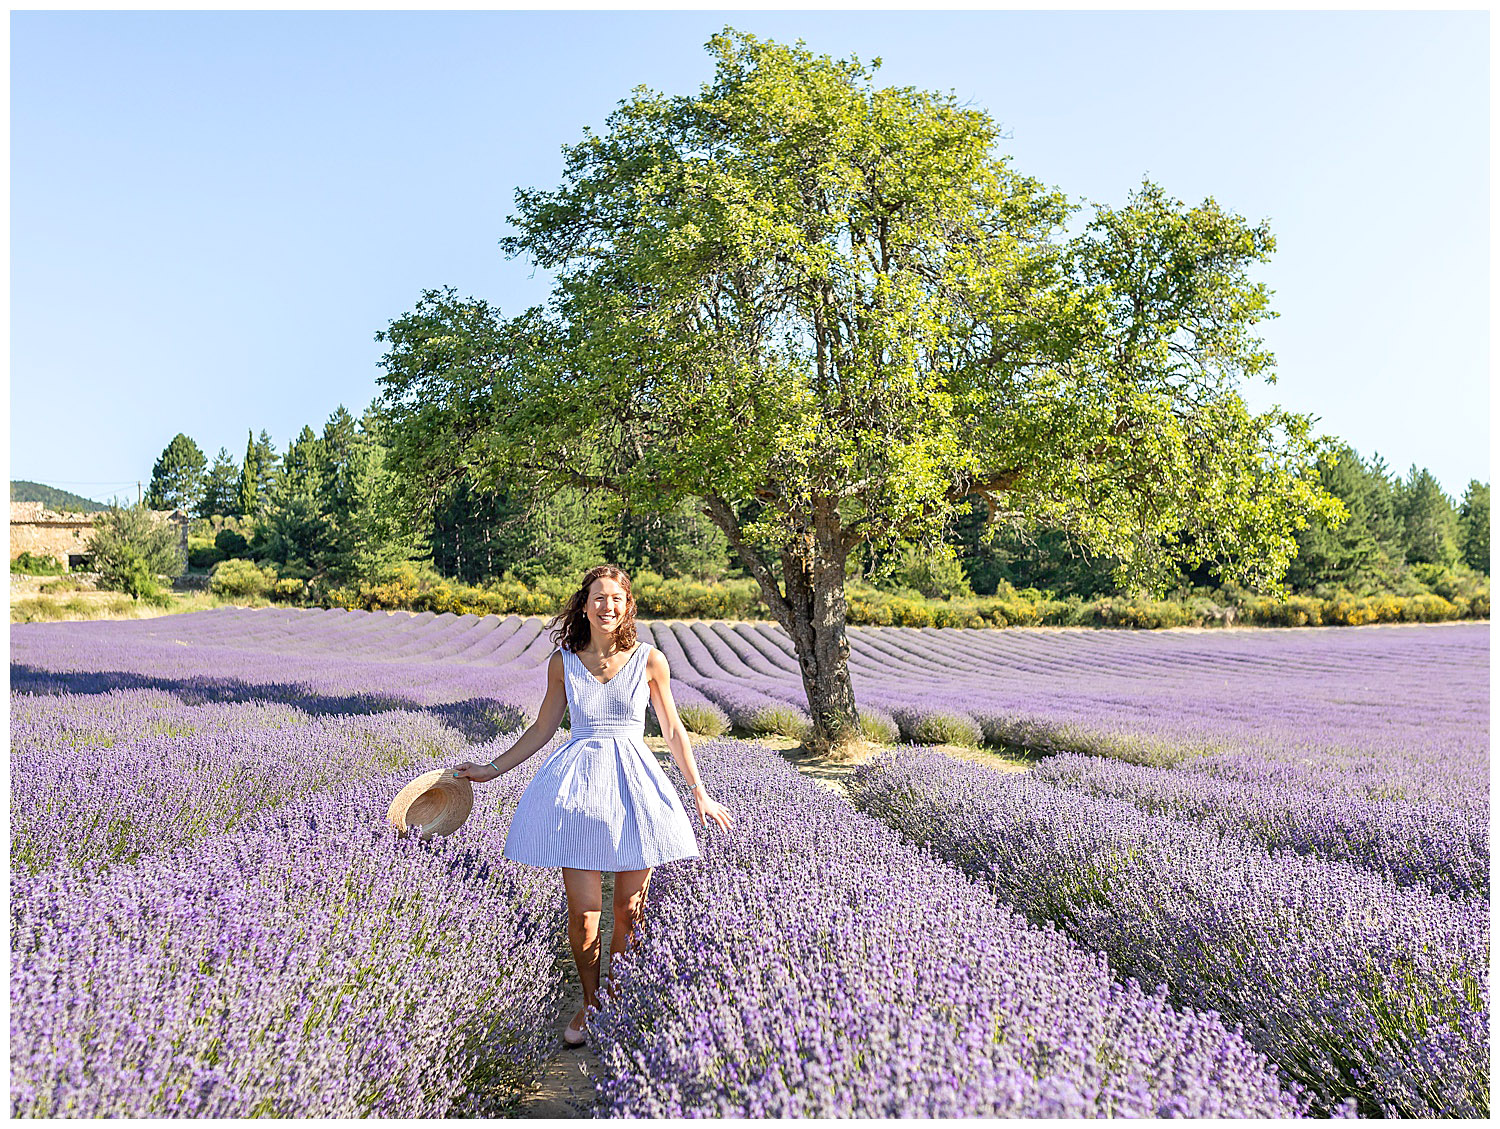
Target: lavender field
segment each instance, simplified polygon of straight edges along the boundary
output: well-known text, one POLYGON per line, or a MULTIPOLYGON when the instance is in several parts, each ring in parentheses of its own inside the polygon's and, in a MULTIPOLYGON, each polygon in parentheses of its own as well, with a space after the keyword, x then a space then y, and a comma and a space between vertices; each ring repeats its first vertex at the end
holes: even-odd
MULTIPOLYGON (((694 826, 704 857, 660 869, 640 938, 599 1021, 598 1113, 621 1116, 1483 1115, 1488 1110, 1488 624, 1178 633, 851 628, 851 671, 866 730, 894 746, 856 771, 848 800, 817 787, 754 741, 696 739, 703 776, 738 819, 734 832, 694 826), (1018 746, 1041 756, 1026 773, 1004 775, 918 745, 1018 746)), ((276 608, 206 612, 135 621, 12 626, 12 1113, 19 1116, 482 1116, 508 1113, 550 1055, 566 954, 561 881, 500 857, 510 809, 548 750, 477 793, 474 814, 456 835, 427 845, 395 838, 382 819, 391 795, 422 770, 498 754, 538 708, 549 644, 539 619, 276 608)), ((807 722, 798 668, 784 633, 763 623, 641 623, 671 664, 678 708, 701 734, 799 734, 807 722)))

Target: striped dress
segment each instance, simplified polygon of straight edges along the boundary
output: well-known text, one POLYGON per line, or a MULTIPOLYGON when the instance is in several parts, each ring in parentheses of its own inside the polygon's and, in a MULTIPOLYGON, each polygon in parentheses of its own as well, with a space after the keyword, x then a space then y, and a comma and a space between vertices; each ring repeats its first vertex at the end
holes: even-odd
POLYGON ((560 647, 571 728, 570 739, 551 754, 522 793, 512 817, 503 852, 506 858, 537 866, 560 866, 612 872, 645 869, 668 861, 700 857, 691 821, 675 789, 643 739, 645 711, 650 699, 646 654, 651 645, 641 640, 614 677, 601 684, 574 653, 560 647))

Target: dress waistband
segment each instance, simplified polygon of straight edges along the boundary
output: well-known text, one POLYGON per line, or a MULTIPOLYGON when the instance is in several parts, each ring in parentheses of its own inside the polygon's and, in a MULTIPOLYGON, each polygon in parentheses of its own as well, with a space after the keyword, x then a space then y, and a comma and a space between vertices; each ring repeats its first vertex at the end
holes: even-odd
POLYGON ((644 726, 627 724, 621 725, 609 725, 576 726, 571 732, 571 739, 599 736, 624 736, 644 739, 644 726))

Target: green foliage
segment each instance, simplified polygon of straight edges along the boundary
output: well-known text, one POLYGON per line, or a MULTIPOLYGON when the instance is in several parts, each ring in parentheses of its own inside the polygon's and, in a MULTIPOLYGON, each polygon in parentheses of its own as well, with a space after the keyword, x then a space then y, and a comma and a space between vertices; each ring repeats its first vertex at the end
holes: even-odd
POLYGON ((721 712, 710 707, 696 704, 684 704, 677 707, 679 717, 683 724, 690 732, 709 738, 721 737, 729 731, 729 726, 721 712))
POLYGON ((210 581, 210 591, 216 595, 230 598, 263 597, 268 595, 278 579, 275 566, 268 564, 260 567, 250 560, 230 559, 217 564, 212 571, 210 581))
POLYGON ((1468 484, 1459 511, 1459 537, 1462 560, 1469 568, 1488 576, 1490 572, 1490 544, 1489 527, 1490 489, 1487 483, 1471 480, 1468 484))
MULTIPOLYGON (((554 191, 522 190, 505 249, 557 274, 553 318, 538 306, 509 321, 485 303, 434 290, 384 332, 383 412, 391 423, 392 455, 416 505, 459 475, 476 487, 606 488, 635 512, 672 513, 697 498, 755 578, 776 618, 811 615, 813 592, 787 586, 864 541, 883 552, 901 541, 933 544, 980 493, 1012 527, 1054 527, 1116 563, 1122 581, 1164 585, 1180 563, 1275 587, 1309 514, 1336 518, 1339 507, 1304 474, 1318 452, 1306 418, 1278 410, 1252 416, 1231 385, 1271 374, 1271 358, 1252 331, 1269 314, 1266 289, 1246 274, 1275 247, 1265 224, 1250 225, 1211 200, 1188 208, 1149 182, 1121 209, 1100 208, 1081 236, 1066 239, 1067 200, 993 155, 999 130, 986 113, 913 88, 873 88, 868 68, 728 31, 710 40, 717 74, 698 96, 671 97, 639 89, 610 117, 608 133, 567 146, 563 183, 554 191)), ((928 591, 962 591, 949 573, 922 578, 928 591)))
POLYGON ((120 569, 105 584, 105 578, 101 578, 100 585, 122 591, 133 599, 159 606, 169 606, 171 601, 168 593, 158 582, 145 558, 133 549, 127 549, 120 569))
POLYGON ((700 504, 686 500, 668 512, 634 512, 623 506, 601 536, 602 559, 613 561, 632 572, 644 570, 669 578, 715 581, 724 578, 729 560, 729 544, 726 535, 706 517, 700 504))
POLYGON ((10 495, 12 502, 41 502, 46 508, 55 512, 82 512, 89 513, 100 512, 107 508, 105 505, 65 490, 26 480, 11 480, 10 495))
POLYGON ((1460 558, 1458 516, 1452 502, 1431 473, 1412 465, 1406 480, 1398 485, 1395 494, 1395 508, 1401 523, 1406 560, 1415 563, 1430 563, 1448 566, 1455 564, 1460 558))
POLYGON ((226 559, 226 553, 214 546, 206 546, 204 547, 190 548, 188 555, 188 566, 195 569, 209 569, 218 563, 226 559))
POLYGON ((150 507, 143 505, 123 508, 115 505, 95 519, 93 532, 86 545, 101 588, 126 592, 137 598, 157 595, 151 589, 156 576, 175 578, 184 571, 186 561, 176 528, 153 513, 150 507))
POLYGON ((379 419, 371 412, 358 424, 346 409, 339 406, 328 420, 321 437, 306 425, 288 448, 282 467, 263 495, 261 533, 251 547, 254 554, 279 564, 283 576, 294 574, 310 582, 308 590, 346 584, 381 573, 414 553, 417 538, 396 513, 399 504, 378 433, 379 419))
POLYGON ((566 486, 546 496, 535 490, 476 490, 467 479, 460 479, 450 490, 447 500, 434 513, 431 540, 433 562, 443 573, 473 583, 511 573, 524 580, 581 573, 608 557, 603 548, 603 537, 610 525, 608 507, 597 498, 566 486))
POLYGON ((236 515, 242 512, 238 509, 241 474, 227 448, 221 447, 203 479, 203 494, 197 516, 206 517, 214 515, 236 515))
POLYGON ((33 575, 59 575, 67 571, 57 558, 47 555, 33 555, 28 551, 24 551, 10 561, 10 572, 15 573, 33 575))
POLYGON ((215 534, 214 545, 226 558, 243 556, 248 550, 249 542, 239 531, 229 528, 223 528, 215 534))
POLYGON ((263 428, 258 438, 248 431, 246 452, 241 468, 235 510, 240 516, 253 517, 261 513, 267 497, 280 475, 280 458, 268 433, 263 428))
POLYGON ((975 595, 953 546, 942 542, 935 548, 926 548, 907 542, 898 542, 889 553, 883 554, 867 578, 874 586, 899 593, 909 592, 926 598, 945 599, 975 595))
POLYGON ((1315 471, 1322 486, 1342 503, 1348 517, 1339 524, 1317 516, 1298 536, 1298 551, 1288 570, 1287 581, 1293 589, 1307 589, 1320 582, 1362 590, 1390 585, 1405 556, 1393 490, 1378 456, 1367 465, 1349 444, 1340 444, 1319 458, 1315 471))
POLYGON ((150 485, 144 497, 145 507, 161 510, 181 509, 191 514, 199 513, 204 491, 204 480, 207 460, 195 442, 185 434, 179 433, 171 441, 155 464, 150 485))

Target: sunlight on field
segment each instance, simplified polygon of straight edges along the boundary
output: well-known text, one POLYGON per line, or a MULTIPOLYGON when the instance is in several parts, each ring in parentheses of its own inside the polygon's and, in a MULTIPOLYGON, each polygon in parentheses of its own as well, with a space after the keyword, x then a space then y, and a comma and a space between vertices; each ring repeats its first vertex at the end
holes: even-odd
MULTIPOLYGON (((540 619, 265 607, 104 622, 15 624, 11 629, 13 1113, 19 1116, 509 1116, 542 1107, 608 1116, 972 1115, 1481 1116, 1488 1103, 1488 635, 1485 625, 1198 633, 1055 632, 885 628, 851 630, 851 675, 867 732, 889 734, 838 763, 808 752, 798 661, 784 635, 765 623, 654 621, 638 627, 671 664, 674 698, 719 735, 691 737, 699 774, 736 819, 732 832, 693 820, 701 857, 656 868, 639 946, 620 958, 618 990, 594 1018, 588 1055, 569 1059, 557 1032, 579 1003, 567 972, 566 907, 556 872, 512 862, 500 852, 517 799, 567 732, 498 780, 476 787, 473 814, 454 834, 427 842, 397 836, 384 820, 391 797, 420 772, 502 754, 537 711, 552 645, 540 619), (582 1062, 588 1101, 557 1078, 582 1062), (923 733, 958 733, 965 744, 922 742, 923 733), (292 1064, 305 1082, 289 1092, 279 1081, 292 1064), (113 786, 98 785, 102 749, 113 786)), ((645 738, 689 813, 694 805, 663 739, 645 738)))

